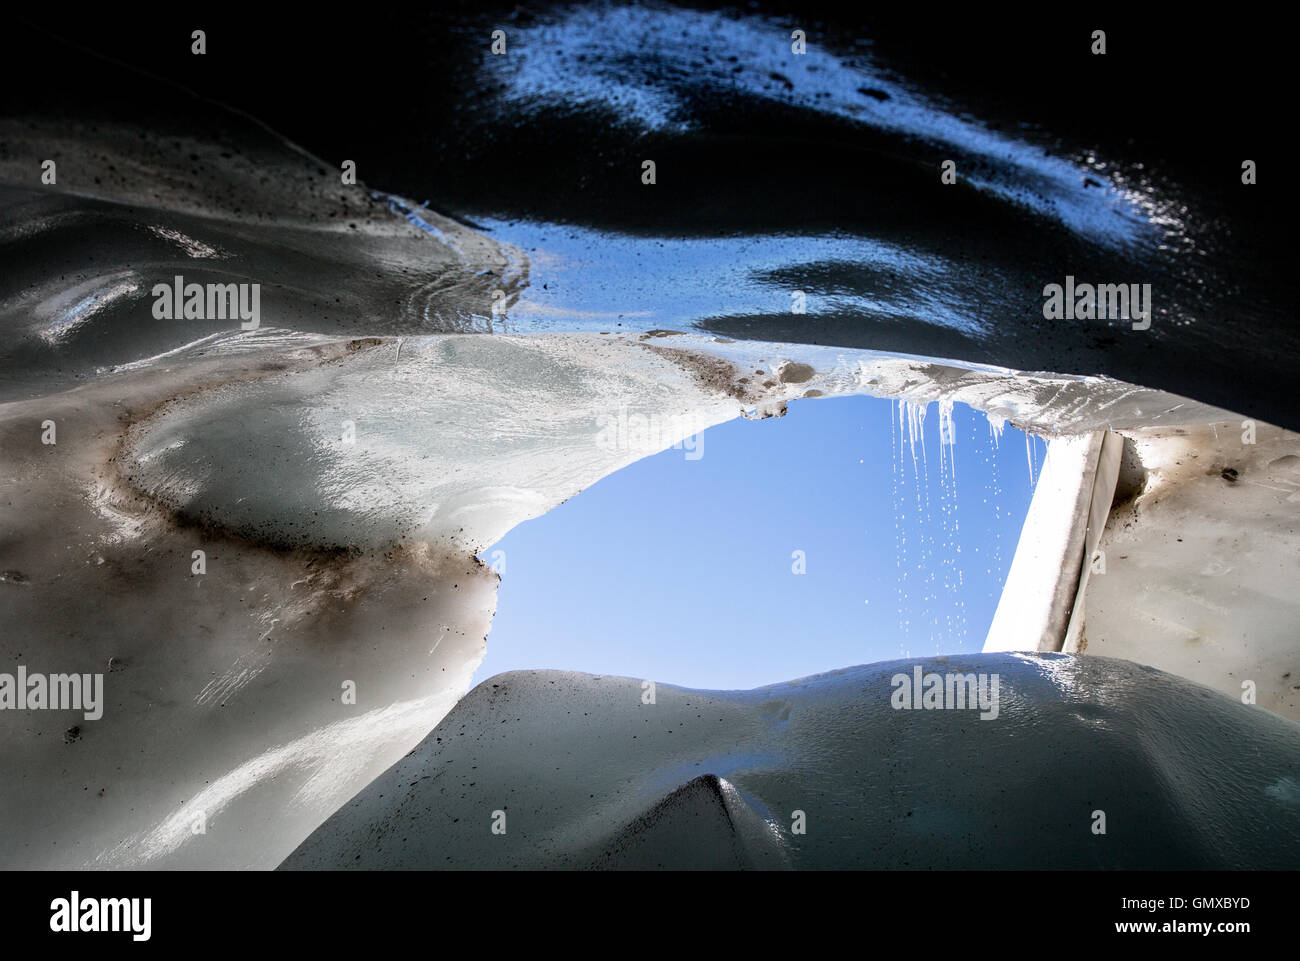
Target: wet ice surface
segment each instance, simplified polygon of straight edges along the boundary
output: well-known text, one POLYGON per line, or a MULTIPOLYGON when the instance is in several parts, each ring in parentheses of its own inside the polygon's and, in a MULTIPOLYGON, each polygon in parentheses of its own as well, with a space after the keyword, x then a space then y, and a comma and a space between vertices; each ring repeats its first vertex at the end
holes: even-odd
POLYGON ((486 52, 480 69, 504 86, 499 94, 510 114, 535 114, 550 105, 606 110, 623 124, 657 132, 687 133, 698 127, 693 102, 704 88, 728 89, 732 95, 782 103, 802 112, 828 115, 925 143, 961 165, 964 177, 978 188, 1055 221, 1096 243, 1123 248, 1153 246, 1181 227, 1175 209, 1137 186, 1111 184, 1094 156, 1075 162, 954 112, 945 104, 878 65, 865 49, 841 56, 812 41, 801 55, 792 55, 789 20, 679 9, 582 6, 514 32, 513 55, 504 60, 486 52))
POLYGON ((252 226, 236 218, 168 209, 143 211, 128 204, 0 186, 6 222, 0 229, 26 255, 0 279, 0 328, 8 332, 0 352, 0 400, 28 397, 76 386, 112 369, 239 331, 239 321, 224 318, 160 319, 155 313, 154 287, 181 276, 186 284, 259 283, 261 327, 343 336, 486 329, 493 289, 514 291, 519 278, 509 275, 510 256, 484 235, 454 237, 469 232, 426 211, 448 229, 437 238, 394 217, 380 201, 359 201, 350 213, 364 230, 330 229, 303 219, 252 226))
POLYGON ((1110 658, 1023 654, 924 658, 855 667, 749 691, 702 691, 657 684, 649 704, 643 680, 554 671, 511 672, 483 682, 412 752, 329 819, 281 865, 289 869, 567 868, 1186 869, 1293 867, 1300 855, 1300 805, 1295 804, 1294 771, 1300 760, 1300 727, 1167 673, 1110 658), (988 721, 970 709, 895 709, 896 675, 912 677, 917 665, 925 673, 998 675, 998 717, 988 721), (1105 836, 1092 833, 1097 811, 1105 811, 1105 836), (802 812, 806 833, 794 833, 795 812, 802 812))
POLYGON ((505 329, 515 331, 686 328, 708 325, 708 318, 791 313, 795 308, 794 293, 800 293, 799 309, 812 314, 858 312, 894 321, 908 319, 978 335, 986 332, 986 316, 971 309, 967 293, 979 279, 945 257, 887 242, 852 236, 752 235, 728 238, 642 237, 563 224, 482 220, 481 227, 528 255, 531 283, 504 318, 505 329))

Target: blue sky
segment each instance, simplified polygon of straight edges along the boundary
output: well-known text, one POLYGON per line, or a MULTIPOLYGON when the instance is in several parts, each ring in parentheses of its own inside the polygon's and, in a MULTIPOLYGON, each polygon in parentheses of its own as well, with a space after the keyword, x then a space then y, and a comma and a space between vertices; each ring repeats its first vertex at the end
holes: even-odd
MULTIPOLYGON (((761 421, 733 420, 705 432, 701 458, 688 461, 683 450, 666 450, 610 475, 547 514, 518 526, 480 556, 488 563, 505 560, 497 611, 475 683, 512 669, 551 668, 629 676, 697 688, 740 689, 775 683, 837 668, 893 658, 980 650, 1033 493, 1025 437, 1009 424, 996 445, 985 417, 960 404, 953 408, 955 447, 941 476, 938 417, 932 404, 915 468, 896 404, 872 397, 795 401, 784 418, 761 421), (797 575, 795 551, 803 551, 805 572, 797 575)), ((1035 473, 1046 449, 1043 441, 1031 437, 1035 473)))

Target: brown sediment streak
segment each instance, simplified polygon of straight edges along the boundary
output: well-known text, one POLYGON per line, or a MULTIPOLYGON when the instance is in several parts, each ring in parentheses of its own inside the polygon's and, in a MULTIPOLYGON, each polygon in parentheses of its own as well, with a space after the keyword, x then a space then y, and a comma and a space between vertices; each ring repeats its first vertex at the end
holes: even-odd
MULTIPOLYGON (((812 362, 777 357, 765 370, 749 366, 766 363, 757 356, 750 360, 714 355, 708 346, 660 346, 646 341, 671 336, 670 331, 656 331, 653 339, 642 334, 634 343, 689 371, 706 390, 723 393, 742 403, 746 417, 780 416, 783 403, 802 397, 863 395, 918 403, 959 402, 1024 431, 1046 438, 1072 436, 1097 430, 1127 430, 1230 421, 1241 416, 1188 398, 1110 378, 993 368, 898 354, 859 354, 851 350, 835 356, 832 366, 820 369, 812 362)), ((759 356, 782 345, 750 341, 759 356)))
MULTIPOLYGON (((707 390, 724 393, 745 404, 755 403, 764 398, 762 392, 741 380, 739 367, 722 358, 683 348, 664 347, 640 342, 641 347, 670 361, 692 374, 698 383, 707 390)), ((658 331, 650 332, 656 336, 669 336, 677 332, 658 331)))
MULTIPOLYGON (((271 557, 284 571, 295 570, 308 589, 296 605, 298 616, 324 615, 331 600, 348 605, 379 584, 391 582, 394 568, 407 569, 423 580, 472 582, 490 570, 470 552, 446 550, 417 541, 366 551, 347 545, 291 546, 233 531, 212 520, 197 521, 186 517, 134 482, 130 473, 130 443, 154 418, 207 391, 338 364, 355 355, 385 346, 389 339, 374 337, 335 341, 266 354, 207 358, 178 367, 112 375, 100 382, 33 401, 18 402, 0 407, 0 424, 6 437, 22 430, 35 404, 43 414, 85 433, 86 443, 73 443, 73 460, 52 468, 64 475, 60 483, 84 497, 89 513, 120 518, 137 530, 145 547, 163 549, 180 543, 185 551, 200 545, 209 551, 223 546, 236 555, 271 557)), ((19 445, 4 444, 20 462, 28 460, 19 445)))
MULTIPOLYGON (((115 683, 96 749, 70 761, 36 745, 36 781, 0 788, 0 807, 53 813, 51 832, 30 842, 0 843, 0 863, 10 867, 271 867, 327 814, 418 741, 468 685, 494 610, 497 579, 475 557, 418 542, 370 552, 288 549, 214 525, 202 532, 129 481, 132 436, 178 404, 226 387, 309 371, 394 347, 387 338, 320 341, 296 349, 277 346, 255 354, 193 357, 145 371, 120 372, 74 390, 0 406, 0 447, 11 476, 36 478, 7 488, 13 513, 4 578, 0 596, 11 634, 49 658, 114 665, 132 672, 115 683), (341 676, 355 680, 368 699, 356 716, 339 715, 335 704, 341 676), (93 819, 75 804, 86 779, 107 787, 108 796, 93 819), (211 801, 208 843, 192 841, 185 813, 211 801), (209 579, 191 577, 190 552, 201 547, 218 566, 209 579), (59 425, 59 445, 44 448, 32 428, 48 417, 59 425)), ((5 729, 6 751, 20 754, 35 738, 16 736, 12 725, 5 729)))
MULTIPOLYGON (((90 471, 113 509, 127 513, 160 532, 201 534, 205 543, 224 544, 239 552, 256 551, 274 555, 293 566, 301 566, 310 596, 351 602, 375 582, 369 567, 397 565, 421 572, 430 579, 479 576, 492 570, 472 553, 440 550, 423 542, 403 542, 365 551, 353 545, 325 544, 306 546, 243 534, 224 527, 217 519, 187 517, 136 483, 129 471, 131 443, 157 418, 207 391, 340 364, 352 357, 396 342, 397 338, 367 337, 336 341, 255 357, 224 357, 194 362, 185 371, 164 370, 132 375, 131 381, 138 389, 140 381, 164 380, 154 391, 146 384, 140 408, 122 410, 117 416, 124 424, 111 444, 111 454, 90 471), (181 389, 173 382, 182 378, 181 389)), ((104 389, 103 383, 65 393, 104 389)))
MULTIPOLYGON (((235 533, 211 518, 196 519, 185 516, 139 485, 130 471, 130 447, 152 421, 203 392, 339 364, 351 356, 395 342, 396 338, 369 337, 340 340, 252 358, 224 357, 195 362, 180 376, 168 370, 132 374, 132 382, 184 377, 182 390, 169 383, 165 395, 157 391, 138 409, 125 409, 117 417, 125 422, 112 446, 112 452, 93 474, 116 508, 127 507, 169 530, 199 530, 208 538, 244 547, 286 554, 301 554, 305 559, 333 563, 362 554, 359 549, 346 545, 324 545, 308 548, 235 533)), ((394 547, 388 553, 394 557, 406 548, 394 547)), ((77 390, 103 388, 103 384, 77 390)))

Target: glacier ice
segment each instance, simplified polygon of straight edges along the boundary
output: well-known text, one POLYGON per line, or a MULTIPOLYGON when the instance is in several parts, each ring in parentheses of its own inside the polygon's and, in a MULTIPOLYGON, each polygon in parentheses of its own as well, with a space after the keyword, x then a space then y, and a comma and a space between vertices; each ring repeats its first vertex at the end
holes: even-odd
MULTIPOLYGON (((912 159, 916 142, 985 163, 972 181, 986 212, 1024 232, 974 267, 965 242, 912 220, 874 235, 799 232, 766 222, 762 234, 655 236, 535 219, 484 218, 480 230, 390 191, 339 191, 336 169, 250 118, 103 63, 103 84, 180 118, 181 129, 157 130, 110 94, 95 119, 0 116, 0 495, 0 603, 6 659, 36 670, 105 671, 105 717, 69 733, 57 713, 0 713, 1 804, 0 867, 34 868, 354 866, 492 865, 937 866, 1050 866, 1295 866, 1296 685, 1292 681, 1300 437, 1227 409, 1242 369, 1260 370, 1253 408, 1285 422, 1294 412, 1276 345, 1240 334, 1273 308, 1256 296, 1200 329, 1232 265, 1208 263, 1198 225, 1160 183, 1117 169, 1088 189, 1103 160, 1071 160, 947 109, 918 86, 815 45, 790 84, 789 107, 878 135, 912 159), (692 692, 660 684, 656 715, 642 711, 640 681, 542 673, 491 679, 464 699, 495 610, 496 576, 472 558, 506 532, 634 460, 730 417, 778 417, 792 402, 857 394, 895 401, 896 497, 902 510, 907 466, 924 476, 927 411, 938 410, 941 540, 957 525, 955 403, 985 412, 994 439, 1007 423, 1050 440, 1046 460, 1026 447, 1042 496, 1016 556, 1026 575, 1005 599, 1017 631, 991 635, 989 648, 1067 648, 1072 656, 998 654, 933 663, 1002 671, 1009 703, 996 726, 953 713, 893 713, 880 695, 891 665, 863 666, 753 692, 692 692), (1084 332, 1026 324, 1011 308, 1036 274, 1024 254, 1105 263, 1121 249, 1175 290, 1146 354, 1105 354, 1084 332), (179 272, 199 283, 262 283, 262 329, 153 317, 148 291, 179 272), (1121 442, 1134 482, 1094 524, 1095 467, 1085 449, 1121 442), (1123 850, 1093 843, 1080 771, 1103 791, 1123 850), (626 410, 657 426, 650 441, 600 443, 601 421, 626 410), (463 799, 447 793, 470 758, 484 771, 463 799), (59 184, 36 187, 31 174, 49 154, 60 157, 59 184), (1105 553, 1105 573, 1084 574, 1091 545, 1105 553), (788 296, 796 283, 813 310, 791 315, 788 296), (486 827, 509 804, 509 832, 498 839, 486 827), (794 809, 809 816, 807 836, 786 830, 794 809), (1105 657, 1113 653, 1208 685, 1105 657), (1177 286, 1190 266, 1210 283, 1177 286)), ((622 13, 584 8, 529 28, 551 47, 524 48, 497 94, 502 111, 622 103, 637 136, 692 127, 681 45, 654 36, 655 69, 610 82, 636 52, 619 39, 578 76, 553 57, 614 20, 639 30, 661 18, 693 38, 749 43, 769 24, 689 11, 622 13)), ((728 77, 711 64, 699 80, 771 101, 771 76, 728 77)))
POLYGON ((555 671, 513 671, 482 682, 415 749, 331 817, 284 861, 283 869, 587 869, 598 868, 1133 869, 1290 868, 1300 856, 1300 808, 1284 789, 1300 759, 1300 726, 1169 674, 1118 659, 1052 654, 984 654, 886 662, 855 667, 749 691, 699 691, 657 684, 653 703, 646 703, 644 681, 555 671), (894 677, 919 667, 927 673, 998 675, 999 719, 986 723, 967 710, 897 710, 891 704, 894 677), (1091 830, 1098 810, 1105 811, 1106 835, 1091 830))

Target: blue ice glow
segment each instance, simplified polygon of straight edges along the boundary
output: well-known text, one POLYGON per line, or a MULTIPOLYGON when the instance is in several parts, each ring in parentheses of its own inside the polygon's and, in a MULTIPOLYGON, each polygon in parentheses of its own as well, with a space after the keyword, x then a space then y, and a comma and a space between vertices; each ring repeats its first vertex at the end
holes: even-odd
MULTIPOLYGON (((966 310, 967 291, 976 284, 961 265, 938 256, 916 253, 882 241, 846 236, 750 236, 702 239, 646 238, 551 223, 486 221, 480 223, 498 239, 520 247, 529 257, 530 283, 511 307, 503 329, 508 332, 683 328, 712 317, 790 313, 796 277, 802 269, 824 277, 840 268, 878 272, 891 280, 890 296, 842 287, 828 291, 804 290, 807 314, 852 310, 878 317, 922 321, 978 335, 985 330, 983 321, 966 310)), ((419 226, 422 222, 414 210, 391 197, 392 209, 419 226)))
POLYGON ((484 55, 485 86, 505 85, 501 95, 523 116, 543 109, 602 108, 625 123, 656 131, 691 130, 691 92, 706 85, 821 112, 930 143, 956 162, 964 182, 1059 223, 1094 242, 1111 247, 1158 244, 1170 224, 1168 207, 1138 188, 1107 176, 1105 163, 1092 156, 1074 162, 1050 155, 1042 148, 958 116, 934 98, 916 90, 857 52, 851 62, 822 49, 809 36, 805 55, 791 52, 791 24, 751 18, 742 22, 725 14, 654 6, 624 7, 589 6, 568 10, 553 20, 511 31, 509 57, 484 55), (744 50, 743 63, 733 54, 744 50))

